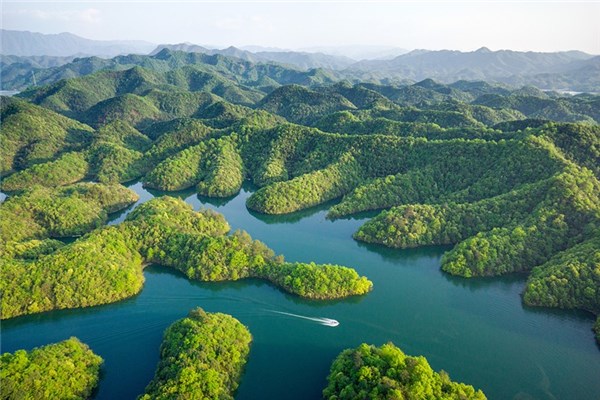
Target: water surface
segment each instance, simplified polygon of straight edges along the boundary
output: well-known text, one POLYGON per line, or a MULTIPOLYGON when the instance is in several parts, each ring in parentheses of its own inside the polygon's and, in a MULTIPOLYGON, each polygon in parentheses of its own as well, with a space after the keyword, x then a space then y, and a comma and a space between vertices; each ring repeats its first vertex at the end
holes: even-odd
MULTIPOLYGON (((448 276, 440 271, 440 257, 447 248, 439 247, 408 250, 396 250, 362 244, 352 240, 351 235, 365 220, 349 219, 332 222, 325 219, 327 205, 292 215, 278 217, 253 214, 244 207, 251 189, 246 187, 237 197, 224 200, 211 200, 187 191, 171 194, 183 198, 195 208, 212 208, 224 214, 233 229, 244 229, 291 261, 311 261, 352 266, 374 282, 374 290, 366 296, 327 302, 304 300, 285 293, 269 284, 254 279, 228 283, 208 283, 190 282, 182 275, 160 266, 151 266, 145 270, 146 286, 138 296, 118 303, 79 310, 65 310, 17 318, 2 323, 2 352, 26 349, 77 336, 106 360, 96 399, 134 399, 152 378, 158 359, 158 350, 164 329, 198 305, 209 311, 231 314, 250 328, 253 338, 250 356, 236 399, 320 399, 331 362, 341 350, 364 342, 380 345, 390 340, 410 355, 424 355, 435 370, 445 369, 452 378, 481 388, 492 399, 598 399, 600 392, 600 355, 591 331, 593 316, 582 312, 526 308, 521 303, 520 295, 525 283, 525 276, 467 280, 448 276), (287 313, 313 318, 331 318, 340 322, 334 327, 280 313, 287 313)), ((139 204, 163 193, 147 191, 135 182, 128 185, 140 195, 139 204)), ((111 224, 121 222, 132 208, 112 216, 111 224)))

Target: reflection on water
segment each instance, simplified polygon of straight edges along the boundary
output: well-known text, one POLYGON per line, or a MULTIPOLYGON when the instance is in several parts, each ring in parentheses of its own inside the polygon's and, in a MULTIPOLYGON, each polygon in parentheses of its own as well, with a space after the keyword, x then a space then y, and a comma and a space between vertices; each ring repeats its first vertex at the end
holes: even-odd
POLYGON ((210 204, 216 207, 221 207, 226 205, 227 204, 237 196, 237 194, 233 196, 222 198, 214 198, 203 196, 202 196, 198 194, 197 197, 198 197, 198 201, 203 204, 210 204))
MULTIPOLYGON (((374 290, 367 295, 335 301, 306 300, 289 294, 261 280, 247 279, 234 282, 190 282, 180 273, 158 265, 145 268, 145 287, 139 295, 117 303, 80 310, 65 310, 11 319, 2 323, 2 349, 8 351, 37 346, 77 336, 106 360, 96 399, 133 399, 142 392, 154 374, 164 329, 198 305, 210 312, 224 312, 232 315, 248 326, 253 336, 251 353, 236 399, 319 399, 332 360, 342 350, 366 342, 378 345, 391 341, 410 354, 426 356, 433 368, 447 370, 454 379, 470 383, 484 390, 490 399, 530 398, 595 399, 600 391, 600 355, 591 332, 593 317, 588 313, 523 307, 520 298, 525 282, 523 275, 486 279, 462 279, 440 272, 440 257, 448 247, 438 247, 398 250, 355 242, 351 236, 365 220, 351 218, 332 222, 325 219, 327 205, 286 217, 256 215, 248 212, 244 203, 254 189, 246 184, 237 196, 225 200, 205 199, 190 191, 174 193, 197 209, 204 207, 217 210, 225 215, 233 229, 243 228, 291 261, 316 261, 351 266, 374 282, 374 290), (340 322, 335 330, 291 316, 284 317, 268 310, 311 318, 326 318, 340 322)), ((111 216, 111 224, 121 222, 134 207, 164 193, 144 189, 139 181, 128 185, 140 195, 140 200, 129 209, 111 216)))
POLYGON ((252 210, 248 210, 248 213, 253 217, 267 224, 292 224, 300 221, 305 218, 310 217, 327 210, 333 205, 339 203, 339 198, 313 207, 291 213, 282 215, 272 215, 260 213, 252 210))
POLYGON ((361 248, 363 248, 373 253, 379 254, 383 260, 393 261, 394 260, 404 260, 417 259, 434 254, 437 256, 441 257, 444 253, 452 248, 452 246, 424 246, 415 248, 403 249, 396 249, 377 244, 368 243, 357 241, 357 245, 361 248))

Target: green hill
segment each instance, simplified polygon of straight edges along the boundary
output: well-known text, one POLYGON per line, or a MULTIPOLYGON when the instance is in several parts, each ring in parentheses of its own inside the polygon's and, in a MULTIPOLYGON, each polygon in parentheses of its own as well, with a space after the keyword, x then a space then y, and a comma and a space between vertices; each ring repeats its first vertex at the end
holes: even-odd
POLYGON ((94 353, 88 346, 82 343, 77 338, 73 337, 59 343, 51 344, 28 351, 20 350, 13 353, 3 353, 0 357, 0 375, 2 382, 0 389, 0 396, 5 399, 43 399, 47 398, 82 399, 90 398, 100 379, 100 369, 103 363, 102 358, 94 353))
POLYGON ((4 174, 13 170, 19 170, 35 164, 53 160, 62 153, 75 150, 80 150, 90 142, 93 130, 88 126, 63 116, 45 108, 37 106, 21 100, 1 97, 0 118, 2 122, 0 129, 0 174, 4 174))
POLYGON ((390 343, 377 347, 363 343, 356 348, 343 351, 333 362, 328 379, 328 384, 323 393, 324 399, 332 400, 341 399, 413 399, 482 400, 487 398, 482 392, 469 385, 452 381, 446 372, 442 371, 438 372, 433 371, 426 359, 422 356, 416 357, 406 355, 397 347, 390 343))
POLYGON ((218 313, 207 313, 200 308, 191 311, 187 317, 173 323, 165 332, 160 351, 161 358, 154 378, 146 388, 145 394, 139 397, 140 400, 172 397, 174 391, 179 398, 196 398, 232 400, 249 354, 252 337, 248 329, 237 320, 229 315, 218 313))
POLYGON ((323 116, 338 111, 357 108, 348 100, 342 96, 336 93, 323 93, 315 91, 296 85, 289 85, 276 89, 263 99, 258 105, 258 107, 269 112, 282 116, 292 122, 301 123, 308 123, 316 120, 323 116))

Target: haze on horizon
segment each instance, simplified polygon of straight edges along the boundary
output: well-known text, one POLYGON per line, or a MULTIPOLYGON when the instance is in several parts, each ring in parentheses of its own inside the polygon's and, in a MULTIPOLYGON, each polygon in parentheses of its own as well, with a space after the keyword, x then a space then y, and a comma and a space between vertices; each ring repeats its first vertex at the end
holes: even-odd
POLYGON ((2 28, 45 33, 70 32, 90 39, 105 40, 143 40, 157 44, 188 42, 219 47, 255 45, 288 49, 302 49, 319 47, 368 46, 394 47, 408 49, 447 49, 469 51, 485 46, 493 50, 548 51, 578 50, 600 55, 600 25, 596 22, 600 11, 600 2, 549 2, 545 1, 511 2, 483 1, 474 2, 432 1, 419 2, 395 1, 314 1, 310 0, 264 1, 134 1, 18 1, 4 0, 2 6, 2 28))

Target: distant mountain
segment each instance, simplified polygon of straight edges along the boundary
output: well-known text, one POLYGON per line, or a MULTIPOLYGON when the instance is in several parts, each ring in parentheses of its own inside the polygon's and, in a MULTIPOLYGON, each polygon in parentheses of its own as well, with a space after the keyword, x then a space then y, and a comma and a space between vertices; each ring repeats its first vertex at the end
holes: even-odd
POLYGON ((206 47, 186 42, 187 43, 171 44, 161 44, 154 48, 149 54, 149 55, 153 56, 159 53, 165 49, 173 51, 178 51, 209 54, 214 49, 210 49, 206 47))
POLYGON ((56 67, 67 64, 73 61, 77 56, 24 56, 6 55, 2 55, 0 62, 3 66, 14 65, 27 65, 33 68, 49 68, 56 67))
POLYGON ((172 50, 201 53, 212 55, 217 54, 238 58, 255 63, 260 62, 274 62, 294 66, 302 69, 323 68, 338 70, 346 68, 356 62, 348 57, 331 55, 320 53, 301 52, 285 50, 269 50, 251 51, 238 48, 232 46, 224 49, 210 49, 202 46, 186 43, 179 44, 163 44, 154 49, 151 54, 155 54, 166 48, 172 50))
POLYGON ((264 51, 252 52, 234 47, 215 49, 188 43, 158 46, 150 55, 123 55, 108 59, 96 57, 3 56, 0 62, 0 80, 3 90, 22 90, 32 85, 46 85, 65 79, 87 75, 102 70, 123 70, 138 66, 159 72, 190 66, 199 68, 206 72, 216 71, 229 81, 243 84, 266 94, 282 85, 291 84, 313 86, 346 80, 353 83, 359 82, 397 88, 388 94, 395 101, 407 100, 429 103, 449 98, 461 101, 468 101, 488 91, 482 81, 494 84, 496 94, 522 86, 533 86, 542 90, 584 92, 600 92, 600 57, 575 51, 555 53, 542 53, 503 51, 494 52, 484 48, 474 52, 417 50, 390 60, 378 60, 362 61, 348 65, 350 59, 322 54, 281 51, 264 51), (457 82, 457 86, 449 86, 432 97, 430 93, 422 97, 425 89, 431 89, 432 79, 440 83, 457 82), (466 100, 463 92, 471 93, 466 100), (417 80, 419 84, 411 86, 417 80))
POLYGON ((526 84, 535 86, 541 88, 551 90, 582 92, 600 92, 600 56, 595 57, 587 60, 571 63, 572 69, 559 73, 545 73, 523 76, 516 75, 502 80, 502 81, 515 86, 526 84))
POLYGON ((5 30, 1 29, 1 55, 29 56, 57 56, 61 57, 76 56, 88 56, 92 55, 106 57, 111 57, 122 54, 129 54, 133 53, 142 54, 146 54, 152 50, 155 46, 154 44, 142 41, 102 41, 83 38, 70 33, 50 34, 46 34, 24 31, 5 30))
MULTIPOLYGON (((23 79, 33 84, 34 80, 35 70, 58 67, 72 62, 74 58, 73 56, 64 57, 52 56, 33 56, 27 57, 21 56, 3 55, 0 59, 0 82, 14 82, 12 81, 23 79)), ((7 86, 3 84, 0 88, 7 86)))
POLYGON ((241 49, 244 50, 252 52, 260 52, 264 51, 269 52, 283 52, 292 51, 291 49, 275 47, 271 47, 255 45, 249 45, 245 46, 240 46, 241 49))
POLYGON ((408 53, 409 50, 397 47, 376 45, 346 45, 342 46, 318 46, 301 49, 302 51, 313 52, 319 52, 339 56, 344 56, 356 60, 383 60, 392 59, 402 54, 408 53))
MULTIPOLYGON (((491 51, 485 47, 473 52, 465 52, 445 50, 439 51, 416 50, 399 56, 391 60, 367 60, 356 63, 348 68, 352 71, 375 72, 380 74, 419 81, 428 78, 444 82, 450 82, 461 80, 505 81, 514 76, 522 77, 546 73, 564 73, 584 67, 586 62, 594 56, 578 51, 559 52, 551 53, 521 52, 507 50, 491 51)), ((528 83, 526 79, 520 83, 528 83)))

